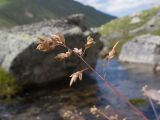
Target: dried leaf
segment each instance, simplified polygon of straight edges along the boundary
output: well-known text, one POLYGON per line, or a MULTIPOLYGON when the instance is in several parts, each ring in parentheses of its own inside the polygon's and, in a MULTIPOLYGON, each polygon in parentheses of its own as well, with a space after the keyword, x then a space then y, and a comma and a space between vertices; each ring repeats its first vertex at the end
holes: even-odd
POLYGON ((87 43, 85 45, 85 49, 87 49, 91 47, 96 43, 91 36, 88 36, 87 39, 87 43))
POLYGON ((81 56, 82 56, 83 52, 82 51, 82 47, 81 49, 75 48, 72 50, 77 54, 81 56))
POLYGON ((60 60, 60 61, 70 57, 72 53, 73 52, 69 51, 65 53, 61 53, 59 54, 54 58, 59 60, 60 60))

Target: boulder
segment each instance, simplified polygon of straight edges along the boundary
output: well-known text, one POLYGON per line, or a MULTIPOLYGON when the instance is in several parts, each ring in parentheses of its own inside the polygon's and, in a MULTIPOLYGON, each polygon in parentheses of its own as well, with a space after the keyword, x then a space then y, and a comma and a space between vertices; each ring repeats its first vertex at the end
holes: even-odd
POLYGON ((11 73, 16 77, 19 83, 23 86, 33 84, 41 84, 59 80, 70 75, 74 71, 84 68, 82 62, 78 60, 76 56, 74 56, 62 62, 54 60, 54 58, 58 53, 67 51, 60 47, 56 48, 54 51, 48 52, 41 52, 35 49, 37 45, 36 40, 40 37, 47 35, 52 35, 56 33, 63 33, 66 39, 66 43, 72 48, 76 47, 79 48, 83 47, 86 41, 86 36, 91 35, 96 42, 95 46, 87 51, 84 57, 93 67, 95 66, 99 51, 102 43, 98 40, 100 36, 99 33, 88 30, 82 25, 83 21, 83 17, 81 14, 78 18, 78 15, 73 15, 67 18, 58 20, 53 20, 26 25, 16 27, 9 29, 5 29, 0 31, 0 45, 1 43, 0 52, 0 64, 2 68, 11 73))
POLYGON ((136 37, 132 40, 124 44, 120 53, 119 58, 120 61, 129 62, 140 63, 144 63, 154 65, 160 64, 160 36, 156 36, 149 34, 145 34, 147 35, 143 35, 136 37))
POLYGON ((130 24, 136 24, 141 22, 141 21, 140 17, 133 17, 130 22, 130 24))

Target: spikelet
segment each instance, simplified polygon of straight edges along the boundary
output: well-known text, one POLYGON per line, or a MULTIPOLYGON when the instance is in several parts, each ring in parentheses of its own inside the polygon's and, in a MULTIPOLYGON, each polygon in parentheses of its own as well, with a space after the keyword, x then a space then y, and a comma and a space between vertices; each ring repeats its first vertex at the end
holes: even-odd
POLYGON ((73 52, 74 52, 79 55, 82 56, 83 52, 81 47, 81 49, 75 48, 74 47, 73 52))
POLYGON ((80 71, 78 71, 74 73, 70 76, 71 78, 70 82, 70 86, 75 82, 76 82, 77 79, 82 80, 82 73, 90 68, 85 68, 87 69, 84 69, 80 71))
POLYGON ((87 43, 85 45, 85 49, 87 49, 91 47, 96 43, 91 36, 88 36, 87 39, 87 43))
POLYGON ((36 43, 38 44, 36 49, 44 52, 50 51, 54 49, 55 47, 60 45, 65 44, 65 40, 63 35, 59 34, 56 34, 50 37, 43 37, 38 39, 40 40, 36 43))
POLYGON ((60 53, 54 58, 61 61, 65 59, 70 57, 72 53, 73 52, 69 51, 65 53, 60 53))
POLYGON ((119 41, 117 42, 116 43, 113 47, 112 49, 105 58, 110 59, 111 59, 115 56, 116 50, 117 44, 118 46, 119 41))
POLYGON ((53 50, 55 47, 56 46, 52 40, 48 37, 42 37, 44 38, 39 38, 39 41, 37 43, 38 45, 36 49, 44 52, 53 50))
POLYGON ((82 80, 82 71, 78 71, 74 73, 70 76, 71 78, 70 83, 70 87, 75 81, 76 83, 76 81, 79 77, 79 80, 82 80))
POLYGON ((65 44, 65 39, 63 35, 61 34, 56 34, 54 35, 50 38, 54 41, 55 41, 56 44, 60 45, 61 44, 65 44))

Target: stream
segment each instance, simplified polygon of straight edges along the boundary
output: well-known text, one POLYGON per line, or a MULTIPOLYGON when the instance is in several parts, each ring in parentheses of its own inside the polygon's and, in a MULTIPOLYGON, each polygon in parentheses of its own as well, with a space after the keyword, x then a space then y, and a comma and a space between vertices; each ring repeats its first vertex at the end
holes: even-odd
MULTIPOLYGON (((38 90, 28 90, 22 95, 17 96, 17 97, 10 101, 4 102, 0 102, 0 120, 69 120, 105 120, 103 117, 90 114, 90 108, 94 105, 99 109, 109 115, 113 115, 118 114, 120 119, 125 117, 129 120, 143 120, 141 116, 140 116, 128 105, 126 103, 123 98, 115 94, 109 87, 104 84, 104 81, 99 78, 96 74, 92 73, 90 78, 84 75, 82 81, 78 81, 72 86, 74 87, 69 87, 69 81, 68 79, 58 82, 60 83, 55 83, 51 84, 44 88, 38 88, 38 90), (105 109, 107 105, 111 105, 109 109, 105 109)), ((126 96, 130 99, 142 99, 146 100, 145 103, 136 104, 137 108, 141 110, 150 120, 155 120, 155 117, 152 108, 149 103, 147 99, 142 94, 141 90, 144 85, 148 85, 149 88, 160 89, 160 74, 154 73, 152 67, 148 65, 121 63, 116 59, 111 60, 106 65, 106 61, 99 59, 97 62, 96 69, 98 73, 104 76, 109 82, 126 96)), ((160 112, 160 106, 155 102, 153 102, 156 108, 157 112, 160 112)))

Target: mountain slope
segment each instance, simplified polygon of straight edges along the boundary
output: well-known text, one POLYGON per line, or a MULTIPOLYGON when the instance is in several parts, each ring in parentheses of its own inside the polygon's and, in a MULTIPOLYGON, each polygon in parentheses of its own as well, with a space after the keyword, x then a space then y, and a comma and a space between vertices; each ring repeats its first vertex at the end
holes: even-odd
POLYGON ((160 16, 160 7, 156 6, 158 7, 154 7, 151 9, 143 11, 134 15, 122 17, 122 18, 115 19, 103 25, 99 28, 99 32, 100 32, 102 36, 107 36, 107 40, 104 41, 105 44, 109 46, 109 47, 114 45, 117 40, 121 42, 120 43, 118 46, 118 52, 120 52, 121 48, 122 45, 133 38, 137 36, 150 33, 151 34, 155 35, 159 35, 160 37, 160 29, 158 24, 160 24, 160 22, 156 20, 154 20, 156 16, 160 16), (152 27, 151 28, 151 29, 148 28, 152 27), (156 21, 158 22, 153 22, 156 21))
POLYGON ((86 16, 86 25, 89 27, 95 27, 103 24, 115 18, 114 16, 108 15, 98 11, 91 7, 87 6, 85 6, 75 1, 71 0, 1 0, 0 3, 0 27, 5 26, 10 26, 26 24, 43 20, 55 18, 64 17, 70 15, 74 13, 84 13, 86 16))

